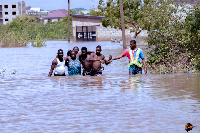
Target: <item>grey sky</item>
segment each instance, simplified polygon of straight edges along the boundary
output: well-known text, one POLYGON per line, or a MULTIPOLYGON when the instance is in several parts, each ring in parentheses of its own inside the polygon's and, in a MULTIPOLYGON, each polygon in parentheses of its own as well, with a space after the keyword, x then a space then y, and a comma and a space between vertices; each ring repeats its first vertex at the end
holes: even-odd
MULTIPOLYGON (((25 1, 26 5, 27 6, 36 7, 40 7, 41 9, 48 10, 63 9, 67 9, 68 7, 68 0, 0 0, 0 2, 18 2, 25 1)), ((70 9, 76 8, 80 8, 81 7, 86 9, 97 8, 99 0, 70 0, 70 9)))

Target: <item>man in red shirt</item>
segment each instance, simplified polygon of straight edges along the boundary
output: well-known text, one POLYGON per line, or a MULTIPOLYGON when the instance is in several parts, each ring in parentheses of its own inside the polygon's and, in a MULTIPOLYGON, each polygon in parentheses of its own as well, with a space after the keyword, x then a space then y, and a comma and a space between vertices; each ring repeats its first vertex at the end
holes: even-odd
POLYGON ((135 40, 131 40, 130 43, 130 48, 125 50, 123 53, 117 56, 110 61, 111 63, 114 60, 116 60, 126 56, 129 58, 129 65, 128 63, 129 69, 129 75, 142 74, 142 67, 141 69, 142 65, 140 59, 142 59, 142 62, 144 66, 144 70, 145 74, 147 73, 147 69, 146 65, 145 58, 141 49, 136 47, 136 42, 135 40))

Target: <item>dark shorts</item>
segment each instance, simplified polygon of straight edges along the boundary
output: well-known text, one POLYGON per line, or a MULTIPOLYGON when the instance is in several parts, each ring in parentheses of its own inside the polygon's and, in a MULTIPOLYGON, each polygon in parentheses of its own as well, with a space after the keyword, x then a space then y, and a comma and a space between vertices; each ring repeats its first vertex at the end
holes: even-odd
POLYGON ((64 72, 64 74, 55 74, 54 72, 54 76, 66 76, 64 72))
POLYGON ((83 76, 90 75, 91 75, 91 71, 89 70, 83 70, 82 74, 83 76))
POLYGON ((135 65, 131 65, 129 68, 129 75, 131 75, 142 74, 142 68, 135 65))
POLYGON ((97 71, 91 71, 91 76, 103 75, 102 74, 102 70, 101 69, 97 71))

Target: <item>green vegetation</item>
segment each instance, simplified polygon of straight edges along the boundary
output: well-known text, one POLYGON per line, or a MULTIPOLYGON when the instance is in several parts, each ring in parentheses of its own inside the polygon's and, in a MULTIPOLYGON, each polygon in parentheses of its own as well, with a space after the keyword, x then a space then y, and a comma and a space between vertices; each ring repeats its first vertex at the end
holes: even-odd
POLYGON ((100 12, 102 11, 97 11, 94 9, 90 9, 89 15, 96 16, 104 16, 104 13, 100 12))
POLYGON ((157 23, 161 25, 156 25, 156 30, 150 30, 149 32, 148 45, 151 50, 148 53, 148 62, 147 62, 149 66, 153 71, 154 72, 165 73, 175 73, 200 70, 200 9, 198 6, 194 6, 193 8, 186 12, 187 17, 184 20, 183 18, 179 16, 175 16, 169 19, 169 21, 163 24, 157 23))
POLYGON ((46 46, 45 41, 46 43, 46 39, 43 39, 39 33, 36 37, 36 40, 31 40, 31 45, 34 47, 39 47, 46 46))
MULTIPOLYGON (((185 5, 179 5, 172 0, 134 0, 123 0, 123 5, 125 20, 125 28, 130 28, 135 34, 134 39, 143 30, 148 30, 149 35, 147 41, 148 41, 148 45, 147 64, 153 73, 175 73, 200 70, 200 5, 192 5, 188 9, 184 7, 180 11, 180 7, 182 7, 185 5), (181 13, 186 15, 187 17, 180 15, 181 13)), ((110 26, 116 28, 121 28, 120 11, 119 0, 108 0, 106 3, 100 0, 98 8, 100 13, 104 14, 106 18, 101 20, 104 27, 110 26)))
MULTIPOLYGON (((45 46, 45 43, 46 39, 67 39, 68 34, 68 19, 67 17, 60 21, 56 22, 49 22, 46 24, 41 23, 43 22, 37 22, 39 21, 35 18, 31 18, 27 16, 21 17, 17 16, 17 17, 13 19, 14 20, 10 22, 5 25, 0 25, 0 31, 1 47, 21 47, 26 46, 30 41, 32 44, 32 46, 41 47, 41 46, 45 46)), ((72 31, 72 26, 70 28, 72 31)), ((69 32, 72 33, 72 32, 73 31, 69 32)))

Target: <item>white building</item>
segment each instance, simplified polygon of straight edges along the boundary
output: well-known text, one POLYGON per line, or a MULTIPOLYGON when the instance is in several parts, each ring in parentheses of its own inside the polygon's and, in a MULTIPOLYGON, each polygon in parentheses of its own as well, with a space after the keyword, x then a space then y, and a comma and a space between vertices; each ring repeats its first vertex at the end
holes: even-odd
POLYGON ((31 11, 40 12, 40 8, 30 8, 31 11))
POLYGON ((23 1, 21 2, 0 2, 0 24, 5 24, 9 22, 10 20, 11 22, 13 18, 17 15, 21 16, 25 14, 25 2, 23 1))

